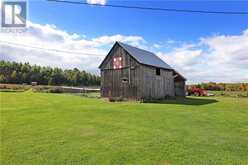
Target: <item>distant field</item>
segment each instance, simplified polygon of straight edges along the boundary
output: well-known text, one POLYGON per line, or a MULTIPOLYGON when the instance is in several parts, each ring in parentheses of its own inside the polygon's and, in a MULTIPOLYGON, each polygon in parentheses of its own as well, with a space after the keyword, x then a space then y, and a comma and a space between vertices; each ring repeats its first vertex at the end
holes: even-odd
POLYGON ((90 93, 94 92, 94 93, 98 92, 99 94, 100 87, 98 86, 88 86, 80 87, 66 86, 62 86, 44 85, 35 85, 35 86, 24 84, 1 84, 0 82, 0 92, 12 92, 16 91, 17 92, 21 92, 29 90, 31 90, 35 92, 53 93, 90 93))
POLYGON ((235 97, 248 97, 248 91, 207 91, 210 93, 214 94, 216 96, 220 96, 235 97))
POLYGON ((149 165, 154 164, 179 164, 188 165, 215 164, 220 165, 237 164, 248 165, 248 98, 218 97, 190 97, 185 100, 172 100, 157 104, 129 102, 111 103, 101 99, 84 97, 66 94, 34 93, 30 91, 25 92, 0 92, 1 110, 1 119, 0 126, 1 130, 0 163, 4 165, 9 164, 23 165, 30 164, 39 165, 60 164, 90 164, 94 165, 111 164, 136 164, 141 165, 145 164, 149 165))

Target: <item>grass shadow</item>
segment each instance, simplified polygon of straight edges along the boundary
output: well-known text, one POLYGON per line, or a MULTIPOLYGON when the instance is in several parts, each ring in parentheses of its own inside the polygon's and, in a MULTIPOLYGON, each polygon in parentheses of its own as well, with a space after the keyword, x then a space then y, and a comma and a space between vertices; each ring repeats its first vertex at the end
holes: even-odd
POLYGON ((25 92, 27 90, 16 90, 8 89, 4 89, 2 90, 1 88, 0 92, 14 92, 12 93, 17 92, 25 92))
POLYGON ((188 97, 184 98, 177 98, 171 99, 173 98, 168 99, 158 100, 145 100, 144 103, 149 103, 166 104, 176 104, 181 105, 179 104, 184 105, 203 105, 210 104, 218 102, 216 99, 204 98, 200 97, 202 98, 195 98, 188 97))

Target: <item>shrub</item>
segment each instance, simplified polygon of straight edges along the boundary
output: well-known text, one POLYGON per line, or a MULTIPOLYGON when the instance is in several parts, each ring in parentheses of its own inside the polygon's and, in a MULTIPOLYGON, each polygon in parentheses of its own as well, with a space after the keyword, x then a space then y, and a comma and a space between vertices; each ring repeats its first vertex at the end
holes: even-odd
POLYGON ((48 91, 51 93, 63 93, 63 92, 62 88, 56 87, 53 88, 48 91))
POLYGON ((11 84, 0 84, 0 88, 2 92, 4 90, 19 91, 25 91, 31 88, 30 87, 29 85, 25 85, 11 84))
POLYGON ((110 97, 107 99, 111 102, 118 102, 125 101, 123 97, 110 97))

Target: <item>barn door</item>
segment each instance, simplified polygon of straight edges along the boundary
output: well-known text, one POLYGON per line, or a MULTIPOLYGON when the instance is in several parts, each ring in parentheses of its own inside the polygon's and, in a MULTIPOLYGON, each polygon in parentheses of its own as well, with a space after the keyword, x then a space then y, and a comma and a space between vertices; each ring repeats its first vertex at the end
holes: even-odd
POLYGON ((128 88, 129 88, 128 80, 126 78, 122 78, 121 83, 121 87, 122 89, 121 92, 122 90, 121 95, 123 98, 128 98, 129 96, 129 92, 128 88))

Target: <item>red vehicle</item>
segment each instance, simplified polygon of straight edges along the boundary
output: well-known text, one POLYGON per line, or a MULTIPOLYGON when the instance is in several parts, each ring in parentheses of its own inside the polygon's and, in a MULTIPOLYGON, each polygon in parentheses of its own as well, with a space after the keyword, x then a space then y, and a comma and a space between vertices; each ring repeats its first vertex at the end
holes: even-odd
POLYGON ((192 86, 194 87, 189 87, 187 91, 188 93, 188 95, 203 96, 207 96, 207 91, 197 87, 192 86))

